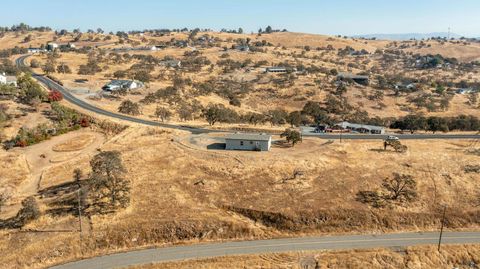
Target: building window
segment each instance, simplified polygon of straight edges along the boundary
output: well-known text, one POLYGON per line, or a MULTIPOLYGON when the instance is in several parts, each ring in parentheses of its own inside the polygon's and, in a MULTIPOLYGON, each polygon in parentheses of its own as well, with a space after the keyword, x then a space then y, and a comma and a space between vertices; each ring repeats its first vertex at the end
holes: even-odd
POLYGON ((250 145, 253 145, 253 141, 250 141, 250 145))
POLYGON ((244 141, 240 141, 240 145, 243 146, 244 145, 244 141))

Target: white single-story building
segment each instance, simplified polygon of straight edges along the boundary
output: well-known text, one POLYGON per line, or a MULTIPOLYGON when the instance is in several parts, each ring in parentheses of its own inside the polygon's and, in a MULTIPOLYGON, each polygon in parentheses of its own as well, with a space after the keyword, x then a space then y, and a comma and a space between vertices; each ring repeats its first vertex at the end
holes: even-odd
POLYGON ((361 133, 380 134, 385 134, 385 127, 379 126, 367 125, 350 123, 345 121, 334 125, 341 128, 345 130, 349 130, 361 133))
POLYGON ((0 75, 0 84, 7 85, 11 85, 16 87, 17 85, 17 80, 15 76, 8 76, 4 73, 3 73, 1 74, 0 75))
POLYGON ((41 48, 28 48, 28 53, 35 54, 35 53, 46 52, 46 50, 41 48))
POLYGON ((234 150, 255 151, 269 151, 271 147, 272 140, 271 135, 263 134, 254 134, 237 133, 231 134, 226 136, 225 141, 226 139, 226 150, 234 150))
POLYGON ((59 48, 59 45, 56 43, 51 42, 47 44, 47 50, 50 51, 54 51, 54 50, 59 48))
POLYGON ((102 87, 103 90, 108 91, 114 91, 123 89, 127 90, 131 90, 136 89, 143 87, 143 83, 139 82, 140 81, 128 80, 112 80, 111 82, 102 87))
POLYGON ((288 71, 289 70, 285 67, 267 67, 265 70, 265 72, 270 73, 287 73, 288 71))

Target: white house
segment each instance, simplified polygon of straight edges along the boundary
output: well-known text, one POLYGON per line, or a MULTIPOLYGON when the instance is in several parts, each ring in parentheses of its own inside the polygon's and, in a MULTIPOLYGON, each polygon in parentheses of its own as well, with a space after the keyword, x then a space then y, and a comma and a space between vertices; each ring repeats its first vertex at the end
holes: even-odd
POLYGON ((28 53, 35 54, 35 53, 46 52, 46 50, 41 48, 28 48, 28 53))
POLYGON ((47 50, 50 51, 54 51, 54 50, 59 48, 59 45, 56 43, 51 42, 47 44, 47 50))
POLYGON ((7 80, 7 78, 5 74, 5 73, 1 74, 0 75, 0 84, 6 84, 7 80))
POLYGON ((284 73, 288 72, 288 69, 284 67, 267 67, 265 70, 265 72, 270 73, 284 73))
POLYGON ((263 134, 254 134, 237 133, 226 136, 225 141, 226 139, 226 150, 234 150, 255 151, 269 151, 271 147, 272 140, 271 135, 263 134))
POLYGON ((137 89, 143 87, 143 83, 133 80, 112 80, 111 82, 102 87, 103 90, 108 91, 114 91, 123 89, 128 90, 132 90, 137 89))
POLYGON ((0 84, 7 85, 17 86, 17 80, 15 76, 8 76, 4 73, 3 73, 1 74, 0 75, 0 84))

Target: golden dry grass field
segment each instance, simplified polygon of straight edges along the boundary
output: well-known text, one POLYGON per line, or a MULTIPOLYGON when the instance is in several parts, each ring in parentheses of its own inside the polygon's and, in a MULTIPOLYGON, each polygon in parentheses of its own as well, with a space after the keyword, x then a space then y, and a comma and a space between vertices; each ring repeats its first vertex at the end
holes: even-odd
MULTIPOLYGON (((462 229, 477 228, 475 217, 478 213, 478 174, 464 172, 465 166, 478 163, 479 144, 475 141, 407 141, 408 153, 402 154, 383 150, 381 141, 364 141, 330 142, 318 139, 306 139, 294 148, 277 145, 269 153, 241 152, 229 152, 221 150, 208 150, 207 146, 217 143, 216 135, 191 136, 186 134, 141 127, 131 127, 119 135, 108 139, 99 149, 120 151, 127 170, 126 176, 132 181, 131 206, 114 214, 93 216, 84 220, 83 252, 87 256, 114 251, 180 242, 192 242, 225 239, 244 239, 309 234, 356 233, 430 230, 438 228, 440 210, 438 204, 449 204, 448 229, 462 229), (411 175, 418 182, 418 199, 408 204, 393 204, 384 209, 375 209, 356 201, 356 193, 361 190, 376 190, 383 179, 395 172, 411 175), (264 216, 277 216, 267 222, 264 216), (328 220, 314 225, 318 218, 328 220)), ((78 258, 80 254, 77 218, 73 215, 59 215, 49 213, 51 198, 38 196, 43 214, 41 218, 28 225, 23 231, 3 229, 0 241, 1 267, 36 268, 62 261, 78 258), (8 251, 14 245, 16 252, 8 251)), ((59 162, 45 163, 38 192, 73 181, 72 170, 78 168, 89 173, 89 161, 93 153, 85 150, 69 159, 70 152, 54 152, 68 157, 59 162)), ((32 151, 28 148, 1 154, 1 162, 10 164, 1 168, 0 174, 31 175, 25 161, 27 155, 37 156, 60 142, 52 141, 32 151)), ((21 198, 14 195, 11 203, 18 203, 21 198)), ((4 218, 12 214, 8 210, 0 216, 4 218)), ((65 138, 61 143, 69 142, 71 138, 65 138)))

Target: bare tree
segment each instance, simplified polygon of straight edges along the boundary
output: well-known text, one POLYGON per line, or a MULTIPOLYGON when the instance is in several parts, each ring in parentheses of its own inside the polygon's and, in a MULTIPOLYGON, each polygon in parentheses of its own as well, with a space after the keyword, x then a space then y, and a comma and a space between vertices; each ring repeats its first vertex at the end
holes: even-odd
POLYGON ((410 201, 414 200, 417 196, 416 186, 416 182, 411 175, 409 175, 394 173, 392 178, 387 178, 383 180, 382 187, 387 193, 385 197, 386 198, 391 200, 410 201))

